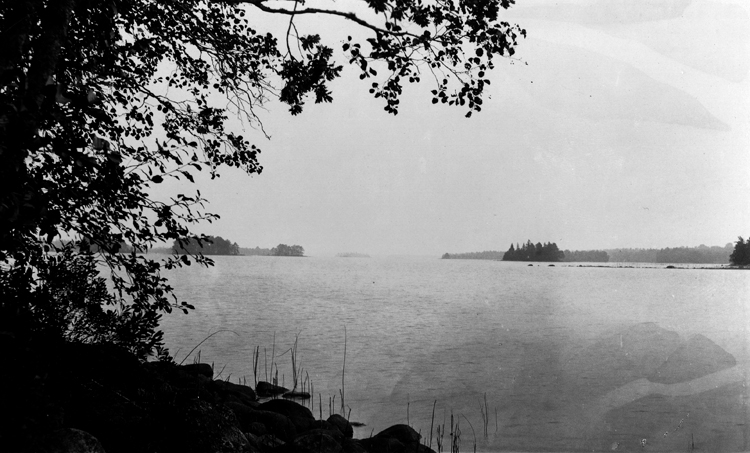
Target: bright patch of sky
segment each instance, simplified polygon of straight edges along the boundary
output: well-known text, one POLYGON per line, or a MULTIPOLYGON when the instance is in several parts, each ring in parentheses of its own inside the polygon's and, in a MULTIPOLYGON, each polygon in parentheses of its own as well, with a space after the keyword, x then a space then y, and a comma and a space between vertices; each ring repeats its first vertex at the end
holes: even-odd
MULTIPOLYGON (((245 247, 270 247, 282 243, 303 245, 308 255, 333 255, 340 252, 438 255, 445 253, 508 249, 509 243, 554 241, 563 249, 723 245, 750 231, 750 2, 734 1, 668 0, 526 1, 505 11, 508 20, 524 27, 529 35, 519 46, 516 60, 500 61, 491 75, 493 91, 482 113, 466 119, 463 110, 431 104, 430 80, 406 88, 398 117, 386 115, 380 102, 367 93, 370 82, 358 80, 356 71, 345 67, 345 76, 333 84, 334 104, 315 105, 310 101, 301 115, 293 118, 282 104, 270 103, 261 116, 270 141, 253 128, 244 131, 262 150, 263 174, 250 177, 227 170, 219 180, 196 179, 201 192, 212 202, 208 208, 222 219, 197 230, 227 238, 245 247)), ((300 33, 318 32, 336 48, 355 29, 336 18, 298 20, 300 33)), ((189 191, 191 187, 172 184, 159 188, 163 191, 189 191)))

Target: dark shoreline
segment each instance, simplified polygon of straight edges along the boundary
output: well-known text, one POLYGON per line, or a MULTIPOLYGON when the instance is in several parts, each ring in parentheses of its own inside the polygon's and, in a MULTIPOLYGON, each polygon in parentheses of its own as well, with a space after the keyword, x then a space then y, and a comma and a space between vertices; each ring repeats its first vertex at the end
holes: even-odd
MULTIPOLYGON (((0 350, 6 363, 0 374, 0 402, 12 418, 0 426, 0 443, 2 451, 50 453, 64 451, 83 451, 94 453, 158 452, 162 453, 211 452, 234 453, 314 453, 434 452, 420 442, 420 435, 408 425, 395 425, 367 438, 354 439, 352 422, 334 411, 325 419, 322 410, 317 418, 307 406, 282 397, 260 398, 252 386, 215 378, 214 366, 204 363, 181 365, 169 361, 142 362, 121 347, 109 344, 27 342, 11 336, 0 336, 0 350)), ((272 384, 254 386, 259 390, 272 384)))

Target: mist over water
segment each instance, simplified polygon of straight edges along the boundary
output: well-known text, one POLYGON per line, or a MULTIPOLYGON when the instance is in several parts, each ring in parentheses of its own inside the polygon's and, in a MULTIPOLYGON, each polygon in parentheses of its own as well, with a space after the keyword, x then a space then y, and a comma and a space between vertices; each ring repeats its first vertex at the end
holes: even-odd
POLYGON ((171 315, 164 320, 167 344, 179 360, 210 333, 226 329, 200 346, 202 361, 213 362, 224 378, 253 380, 253 350, 260 345, 259 380, 265 380, 274 342, 280 381, 291 387, 291 360, 288 351, 299 334, 298 359, 315 386, 314 414, 328 415, 330 398, 336 397, 335 408, 339 408, 346 326, 345 402, 352 420, 367 424, 354 434, 362 438, 393 424, 409 422, 428 442, 434 403, 436 424, 449 424, 451 411, 460 423, 462 450, 471 451, 475 435, 478 451, 527 451, 640 450, 643 438, 651 451, 684 451, 691 441, 705 451, 742 451, 750 448, 748 400, 750 273, 699 269, 585 268, 488 261, 441 260, 436 258, 330 258, 215 257, 215 268, 186 268, 167 274, 180 296, 197 307, 191 315, 171 315))

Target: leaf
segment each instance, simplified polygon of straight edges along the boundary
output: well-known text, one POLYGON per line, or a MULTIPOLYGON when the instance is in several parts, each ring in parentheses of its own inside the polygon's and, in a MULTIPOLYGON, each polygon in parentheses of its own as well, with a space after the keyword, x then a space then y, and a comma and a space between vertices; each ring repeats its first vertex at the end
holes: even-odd
POLYGON ((153 177, 152 175, 151 181, 158 184, 159 183, 163 182, 163 177, 159 175, 154 175, 153 177))

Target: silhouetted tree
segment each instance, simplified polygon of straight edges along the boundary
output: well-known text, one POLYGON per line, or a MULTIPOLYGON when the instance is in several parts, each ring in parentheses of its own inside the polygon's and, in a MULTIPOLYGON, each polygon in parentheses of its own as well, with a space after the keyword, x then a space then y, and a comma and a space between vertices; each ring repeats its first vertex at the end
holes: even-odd
POLYGON ((271 256, 295 256, 300 257, 304 256, 304 248, 298 245, 289 246, 285 244, 279 244, 278 246, 271 249, 271 256))
POLYGON ((533 244, 529 239, 524 245, 515 247, 511 244, 510 248, 505 253, 502 259, 505 261, 534 261, 557 262, 563 260, 565 255, 558 247, 556 243, 541 243, 533 244))
POLYGON ((737 241, 733 250, 730 256, 730 264, 738 266, 743 266, 750 265, 750 238, 746 241, 740 236, 737 241))
POLYGON ((202 239, 192 238, 185 240, 175 240, 173 244, 173 253, 177 254, 204 255, 239 255, 239 246, 235 243, 233 243, 220 237, 208 236, 202 239))
MULTIPOLYGON (((0 332, 20 332, 25 326, 16 320, 34 315, 45 275, 64 275, 47 271, 59 267, 59 257, 105 264, 111 270, 112 312, 121 325, 137 326, 128 345, 142 358, 163 345, 158 326, 162 313, 191 308, 187 303, 178 301, 162 271, 196 262, 210 266, 211 260, 198 255, 176 255, 157 260, 151 255, 117 253, 123 241, 142 251, 177 240, 188 246, 193 239, 205 241, 209 238, 190 233, 194 223, 218 217, 203 210, 205 200, 198 191, 164 200, 153 199, 153 187, 169 177, 192 182, 196 172, 206 171, 214 179, 223 167, 235 167, 248 174, 260 173, 259 150, 229 124, 237 118, 262 131, 257 115, 271 97, 287 105, 291 114, 300 114, 306 101, 332 102, 330 84, 344 69, 319 31, 339 47, 346 61, 388 113, 397 114, 404 85, 419 82, 425 72, 433 82, 432 102, 456 106, 469 115, 480 110, 490 81, 486 74, 500 57, 513 56, 517 41, 526 31, 499 19, 501 8, 508 8, 513 1, 424 2, 415 0, 367 0, 361 3, 378 17, 372 22, 341 9, 349 6, 331 1, 316 2, 314 7, 298 1, 286 9, 268 0, 118 0, 96 1, 52 0, 3 0, 0 5, 0 267, 14 273, 14 279, 0 281, 0 332), (330 17, 361 28, 356 37, 340 35, 342 27, 333 26, 307 32, 295 22, 302 16, 330 17), (53 244, 60 236, 81 243, 86 237, 98 252, 82 251, 74 257, 53 244), (263 14, 288 18, 287 32, 264 26, 263 14)), ((68 266, 86 277, 85 266, 68 266)))

